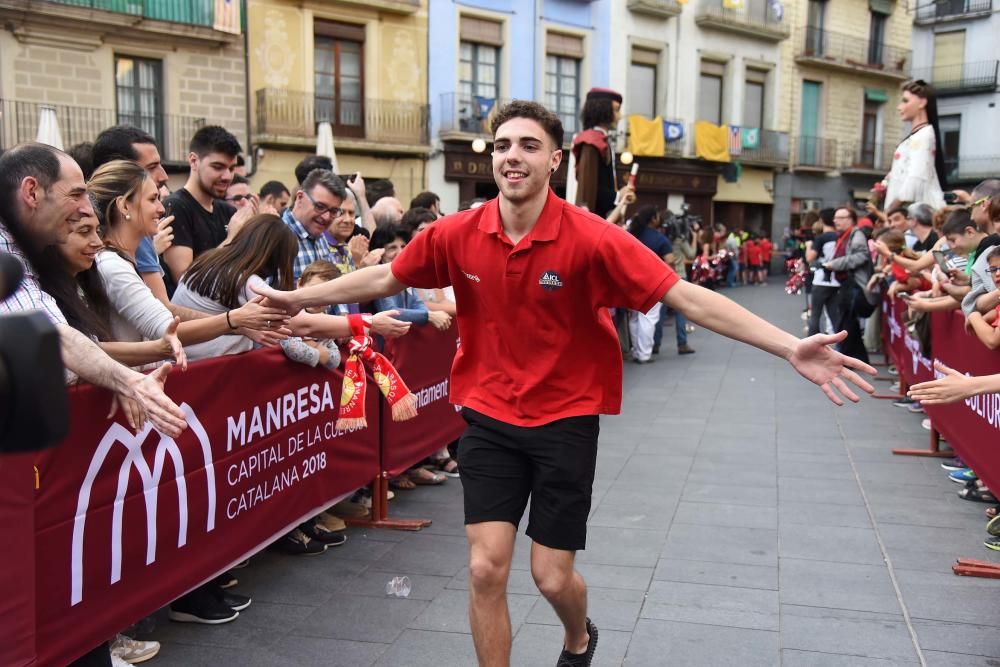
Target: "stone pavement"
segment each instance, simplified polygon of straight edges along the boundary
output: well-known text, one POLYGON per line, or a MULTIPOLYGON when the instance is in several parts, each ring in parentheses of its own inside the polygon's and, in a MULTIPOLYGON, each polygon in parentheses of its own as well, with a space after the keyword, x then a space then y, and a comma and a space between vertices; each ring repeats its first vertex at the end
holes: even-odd
MULTIPOLYGON (((590 586, 590 613, 601 631, 595 665, 680 666, 1000 665, 1000 581, 956 577, 949 569, 956 556, 1000 560, 984 547, 984 505, 960 500, 937 461, 892 457, 892 446, 923 446, 927 437, 917 416, 877 399, 838 409, 779 360, 700 330, 690 338, 696 354, 677 357, 670 327, 657 364, 626 365, 624 414, 604 418, 587 551, 579 553, 579 568, 590 586)), ((434 525, 419 533, 350 530, 348 544, 317 557, 293 559, 264 552, 240 572, 238 592, 252 595, 255 603, 233 623, 217 627, 174 624, 161 619, 152 635, 164 644, 155 665, 284 665, 446 667, 476 664, 467 618, 467 572, 460 485, 451 479, 444 486, 399 493, 390 510, 394 516, 431 518, 434 525), (383 586, 395 575, 409 575, 414 587, 409 599, 387 598, 383 586)), ((529 542, 520 534, 509 589, 514 665, 554 665, 563 637, 554 614, 535 589, 528 568, 529 542)), ((730 291, 741 303, 791 331, 800 332, 802 297, 790 297, 776 285, 730 291)))

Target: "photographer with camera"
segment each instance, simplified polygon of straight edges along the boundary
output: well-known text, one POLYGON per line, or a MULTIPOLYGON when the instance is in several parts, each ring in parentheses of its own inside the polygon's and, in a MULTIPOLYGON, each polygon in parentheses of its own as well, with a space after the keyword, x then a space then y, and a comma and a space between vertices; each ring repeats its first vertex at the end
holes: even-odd
MULTIPOLYGON (((666 219, 662 225, 664 233, 672 247, 669 263, 682 280, 686 280, 689 265, 694 261, 697 253, 698 236, 701 228, 701 217, 690 213, 686 203, 681 206, 681 214, 677 217, 668 210, 664 211, 666 219)), ((678 354, 684 355, 696 352, 688 344, 687 337, 689 324, 681 311, 662 309, 654 333, 653 354, 659 354, 665 320, 672 315, 675 319, 675 326, 678 354)))
POLYGON ((112 414, 121 407, 132 429, 140 429, 148 418, 158 430, 175 438, 187 427, 183 412, 164 394, 163 387, 172 365, 166 364, 150 375, 143 375, 115 362, 87 337, 71 327, 51 296, 41 290, 34 268, 44 247, 66 242, 72 225, 93 214, 81 168, 64 152, 43 144, 27 143, 6 151, 0 158, 0 251, 12 254, 23 263, 25 275, 21 286, 7 299, 0 303, 0 313, 42 310, 58 329, 63 361, 68 369, 85 381, 113 390, 112 414))

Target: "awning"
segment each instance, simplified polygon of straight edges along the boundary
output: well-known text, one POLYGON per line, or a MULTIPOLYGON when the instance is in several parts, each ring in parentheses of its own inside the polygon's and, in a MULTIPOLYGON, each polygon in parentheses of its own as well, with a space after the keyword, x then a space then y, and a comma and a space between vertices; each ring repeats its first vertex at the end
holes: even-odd
POLYGON ((880 103, 884 103, 888 102, 888 94, 885 89, 877 88, 865 87, 865 99, 868 101, 880 103))
POLYGON ((738 181, 734 183, 728 183, 721 174, 717 179, 717 191, 713 201, 720 202, 763 204, 774 204, 773 197, 766 184, 773 190, 773 182, 774 176, 772 171, 744 167, 738 181))
POLYGON ((894 8, 894 2, 891 0, 869 0, 869 7, 871 11, 886 15, 892 15, 894 8))

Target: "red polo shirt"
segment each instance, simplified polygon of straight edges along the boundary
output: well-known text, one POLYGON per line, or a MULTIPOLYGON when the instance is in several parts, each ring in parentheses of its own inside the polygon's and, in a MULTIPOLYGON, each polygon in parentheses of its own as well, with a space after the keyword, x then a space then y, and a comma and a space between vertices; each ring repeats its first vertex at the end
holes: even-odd
POLYGON ((491 200, 479 208, 441 218, 418 235, 391 264, 393 275, 403 284, 420 288, 454 287, 461 345, 453 363, 451 401, 513 425, 536 426, 571 416, 620 413, 622 390, 622 354, 608 308, 621 306, 646 313, 679 278, 670 268, 630 234, 596 216, 565 202, 551 192, 536 225, 516 246, 506 237, 500 220, 498 199, 491 200))

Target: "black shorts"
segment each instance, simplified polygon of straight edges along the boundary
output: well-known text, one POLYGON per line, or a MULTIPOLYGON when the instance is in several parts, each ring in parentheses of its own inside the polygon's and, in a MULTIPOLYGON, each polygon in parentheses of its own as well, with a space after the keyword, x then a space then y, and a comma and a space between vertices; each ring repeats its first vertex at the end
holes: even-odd
POLYGON ((586 547, 586 526, 591 506, 599 430, 599 417, 595 415, 566 418, 538 427, 524 427, 507 424, 465 407, 461 413, 469 425, 459 442, 458 456, 464 493, 465 524, 472 524, 490 521, 507 521, 518 527, 530 495, 531 507, 526 534, 533 540, 549 548, 573 551, 586 547))

